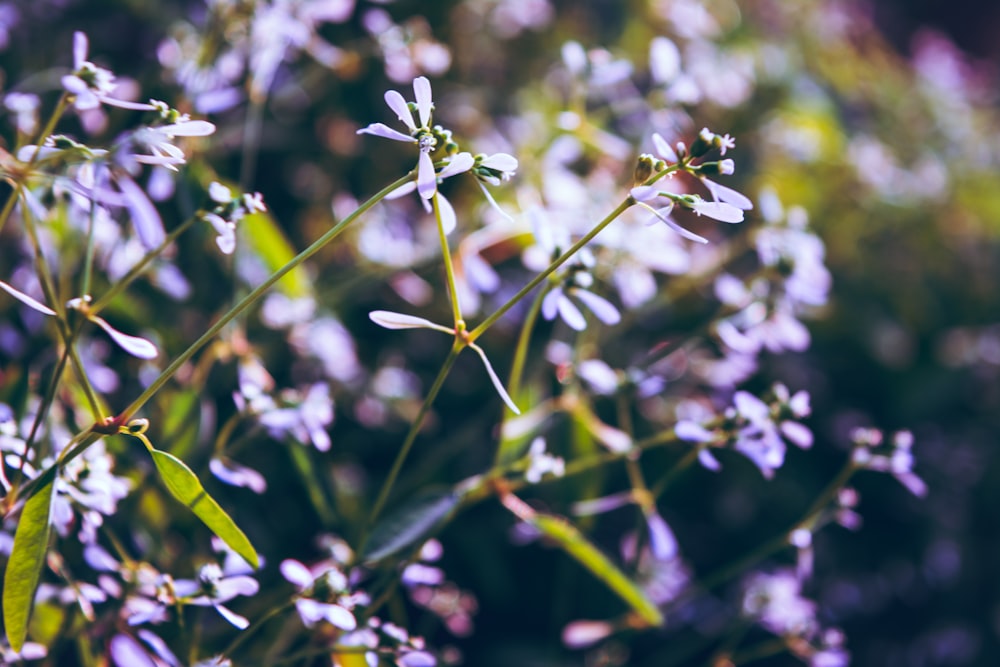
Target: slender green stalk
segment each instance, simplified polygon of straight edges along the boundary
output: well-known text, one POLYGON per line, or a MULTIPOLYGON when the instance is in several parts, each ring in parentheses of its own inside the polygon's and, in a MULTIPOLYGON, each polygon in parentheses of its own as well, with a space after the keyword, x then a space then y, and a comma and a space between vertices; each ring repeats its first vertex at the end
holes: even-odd
POLYGON ((38 277, 44 294, 56 314, 57 326, 61 337, 67 349, 76 374, 89 404, 93 419, 97 420, 101 419, 104 413, 102 402, 90 382, 74 345, 75 340, 74 329, 69 323, 67 312, 61 303, 55 290, 53 278, 46 263, 37 234, 33 218, 25 202, 23 209, 23 216, 24 226, 33 249, 38 277))
POLYGON ((606 227, 635 203, 633 198, 629 196, 589 232, 572 245, 568 250, 550 264, 550 266, 538 274, 505 303, 501 306, 468 334, 469 342, 473 342, 479 337, 516 304, 572 257, 602 231, 606 227))
POLYGON ((194 354, 208 343, 230 322, 239 316, 262 297, 269 289, 288 273, 300 265, 332 241, 362 214, 366 212, 387 195, 413 178, 412 172, 384 188, 335 225, 312 244, 261 283, 223 315, 199 338, 169 364, 167 368, 121 413, 118 420, 124 423, 152 398, 194 354))
POLYGON ((367 541, 369 531, 379 516, 385 504, 406 459, 414 443, 425 418, 465 344, 456 337, 451 349, 411 425, 406 437, 401 447, 365 524, 357 552, 361 554, 367 541))
POLYGON ((463 320, 453 265, 447 238, 442 222, 439 200, 439 195, 435 194, 432 199, 442 253, 446 274, 447 286, 452 308, 455 331, 464 330, 465 326, 463 320))

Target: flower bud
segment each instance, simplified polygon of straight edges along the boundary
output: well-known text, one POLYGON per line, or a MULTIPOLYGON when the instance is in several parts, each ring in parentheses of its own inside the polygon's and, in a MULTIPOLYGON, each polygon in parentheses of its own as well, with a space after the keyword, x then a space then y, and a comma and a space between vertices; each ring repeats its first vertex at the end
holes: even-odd
POLYGON ((690 149, 690 155, 695 158, 700 157, 706 154, 715 147, 715 134, 711 132, 708 128, 703 128, 693 143, 690 149))
POLYGON ((633 174, 633 183, 637 185, 644 183, 647 179, 651 177, 654 172, 656 161, 652 155, 643 153, 639 156, 633 174))

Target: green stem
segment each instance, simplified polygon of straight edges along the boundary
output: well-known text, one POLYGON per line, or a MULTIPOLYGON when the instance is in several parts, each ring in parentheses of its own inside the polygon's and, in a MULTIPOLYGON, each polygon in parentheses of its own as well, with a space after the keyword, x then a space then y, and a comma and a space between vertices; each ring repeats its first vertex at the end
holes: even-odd
POLYGON ((246 641, 267 622, 279 614, 291 608, 294 604, 294 599, 270 610, 262 617, 255 621, 248 627, 244 630, 223 650, 222 655, 229 656, 241 645, 246 641))
MULTIPOLYGON (((99 420, 103 415, 103 406, 93 387, 90 383, 78 354, 74 346, 74 328, 70 326, 66 311, 57 294, 52 276, 45 261, 38 238, 33 218, 25 201, 23 208, 23 218, 25 230, 28 236, 33 249, 39 281, 46 298, 56 313, 57 329, 67 349, 76 374, 89 404, 94 421, 99 420)), ((20 186, 17 191, 22 191, 20 186)))
POLYGON ((629 196, 585 235, 575 243, 564 253, 554 260, 550 266, 537 275, 527 284, 479 325, 469 332, 468 337, 469 342, 473 342, 477 339, 510 309, 572 257, 602 231, 606 227, 636 202, 629 196))
POLYGON ((161 254, 185 231, 199 218, 190 217, 169 233, 160 245, 146 253, 141 260, 137 263, 120 279, 113 284, 108 291, 93 303, 89 308, 90 314, 97 315, 119 294, 125 290, 136 278, 140 276, 150 263, 161 254))
POLYGON ((124 423, 152 398, 194 354, 208 343, 230 322, 254 304, 275 284, 288 273, 300 265, 332 241, 362 214, 366 212, 387 195, 413 178, 412 172, 388 185, 325 233, 249 293, 223 315, 198 339, 168 365, 146 390, 121 413, 119 420, 124 423))
POLYGON ((439 202, 439 195, 435 194, 432 199, 442 253, 446 274, 447 286, 452 308, 455 330, 460 331, 465 329, 464 321, 462 316, 454 270, 446 233, 443 227, 439 202))
POLYGON ((414 443, 425 418, 465 344, 456 338, 451 349, 411 425, 399 452, 374 504, 364 528, 357 552, 361 554, 366 544, 369 531, 379 516, 385 504, 406 459, 414 443))

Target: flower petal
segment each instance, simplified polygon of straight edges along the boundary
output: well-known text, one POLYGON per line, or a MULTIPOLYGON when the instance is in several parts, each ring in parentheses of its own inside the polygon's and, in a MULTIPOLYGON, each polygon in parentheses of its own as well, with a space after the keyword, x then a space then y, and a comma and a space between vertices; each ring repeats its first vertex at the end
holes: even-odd
POLYGON ((105 320, 97 316, 91 316, 89 319, 106 331, 111 338, 123 349, 130 354, 139 358, 146 359, 155 359, 158 355, 158 351, 154 344, 146 339, 125 334, 117 330, 113 327, 105 320))
POLYGON ((436 193, 433 201, 437 204, 437 211, 443 232, 446 236, 456 229, 457 219, 454 209, 448 200, 442 194, 436 193))
POLYGON ((558 311, 563 321, 573 329, 577 331, 582 331, 586 329, 586 320, 581 312, 569 298, 564 295, 557 302, 558 311))
POLYGON ((461 152, 454 156, 449 162, 438 174, 438 178, 446 178, 470 170, 474 165, 475 161, 471 153, 465 152, 461 152))
POLYGON ((411 132, 415 132, 417 128, 414 123, 412 115, 406 102, 402 95, 398 92, 394 90, 388 90, 384 95, 384 99, 386 103, 394 113, 396 113, 399 120, 408 127, 411 132))
POLYGON ((742 222, 744 219, 744 214, 743 210, 725 202, 711 202, 701 201, 696 203, 691 207, 696 213, 710 217, 721 222, 734 223, 742 222))
POLYGON ((421 199, 429 200, 433 197, 437 190, 437 175, 434 169, 433 162, 430 156, 427 152, 421 151, 418 162, 417 189, 421 199))
POLYGON ((483 362, 492 383, 505 404, 517 415, 521 414, 519 409, 508 394, 502 383, 492 367, 484 351, 477 345, 471 344, 468 346, 479 355, 483 362))
POLYGON ((409 143, 416 143, 416 139, 411 136, 393 129, 381 123, 373 123, 366 127, 356 131, 356 134, 369 134, 393 140, 409 143))
POLYGON ((678 162, 678 156, 674 150, 660 134, 654 133, 652 137, 653 143, 658 155, 665 160, 674 163, 678 162))
POLYGON ((455 331, 434 323, 426 319, 391 311, 377 310, 369 313, 369 318, 375 323, 388 329, 401 329, 424 328, 440 331, 451 334, 455 331))
POLYGON ((74 69, 77 70, 87 61, 89 47, 87 35, 80 31, 75 31, 73 38, 74 69))
POLYGON ((485 167, 503 172, 515 172, 519 165, 518 160, 512 155, 505 153, 497 153, 483 158, 480 164, 485 167))
POLYGON ((715 201, 729 204, 744 211, 753 209, 753 204, 750 199, 738 191, 705 178, 702 181, 711 193, 715 201))
POLYGON ((621 316, 617 308, 609 301, 598 295, 583 289, 577 289, 572 292, 574 296, 584 303, 593 314, 602 322, 607 325, 614 325, 620 322, 621 316))
POLYGON ((118 187, 124 196, 126 206, 129 211, 132 222, 140 241, 147 250, 152 250, 162 243, 166 237, 161 219, 156 209, 142 189, 129 178, 119 177, 117 181, 118 187))
POLYGON ((56 312, 33 298, 0 280, 0 288, 21 302, 37 311, 50 316, 55 316, 56 312))
POLYGON ((212 134, 216 131, 216 126, 210 122, 202 120, 191 120, 180 123, 177 123, 157 128, 159 130, 171 136, 207 136, 212 134))
POLYGON ((293 559, 286 559, 280 564, 279 569, 285 579, 303 591, 307 590, 313 585, 314 577, 305 565, 293 559))
POLYGON ((233 612, 224 606, 219 604, 215 604, 214 607, 224 619, 240 630, 246 629, 249 625, 249 620, 244 617, 233 612))
POLYGON ((428 127, 433 106, 431 84, 427 78, 422 76, 414 79, 413 86, 418 113, 420 121, 422 127, 428 127))
POLYGON ((698 243, 707 244, 708 240, 684 228, 675 222, 667 215, 672 207, 662 209, 653 211, 657 218, 683 237, 698 243))

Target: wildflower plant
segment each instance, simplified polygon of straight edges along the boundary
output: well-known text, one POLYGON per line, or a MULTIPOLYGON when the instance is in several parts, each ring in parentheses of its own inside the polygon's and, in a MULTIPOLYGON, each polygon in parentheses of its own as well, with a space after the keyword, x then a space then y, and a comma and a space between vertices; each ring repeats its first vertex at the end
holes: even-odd
MULTIPOLYGON (((845 639, 808 597, 815 562, 813 535, 831 523, 860 527, 859 494, 850 481, 864 471, 887 472, 918 497, 928 488, 914 470, 911 434, 859 429, 843 466, 781 532, 712 571, 699 562, 673 491, 684 479, 741 479, 741 465, 775 481, 794 454, 819 449, 810 394, 764 372, 772 357, 812 342, 804 320, 822 313, 832 286, 823 243, 803 210, 743 177, 743 139, 701 123, 723 121, 715 106, 738 106, 744 79, 713 87, 704 63, 681 63, 681 50, 663 35, 651 42, 646 74, 636 76, 637 62, 570 41, 546 78, 556 93, 522 100, 527 119, 491 121, 428 74, 462 58, 431 38, 428 25, 394 22, 383 9, 312 0, 207 3, 208 24, 179 23, 156 51, 177 87, 176 102, 134 101, 143 97, 91 60, 88 37, 76 32, 59 86, 38 101, 6 95, 13 149, 0 155, 0 173, 10 190, 0 212, 0 347, 12 370, 0 374, 0 551, 5 555, 3 663, 77 654, 82 664, 327 664, 407 667, 458 664, 462 652, 452 644, 476 637, 476 616, 488 597, 448 569, 457 561, 451 531, 474 512, 494 511, 491 551, 554 549, 602 591, 600 605, 570 604, 553 636, 567 651, 609 651, 633 638, 669 644, 668 638, 724 626, 735 628, 732 636, 707 630, 715 665, 759 649, 741 643, 751 624, 778 638, 780 650, 813 665, 847 665, 845 639), (371 53, 381 54, 386 73, 408 73, 413 99, 389 88, 382 97, 396 127, 375 119, 327 119, 335 137, 393 174, 360 204, 346 179, 333 207, 301 230, 282 219, 288 204, 254 179, 262 138, 293 116, 320 81, 346 80, 371 53), (400 165, 382 156, 394 153, 376 139, 396 140, 410 152, 400 165), (354 15, 368 33, 339 43, 354 15), (228 150, 241 159, 240 175, 226 173, 228 150)), ((552 19, 549 3, 458 3, 490 23, 520 17, 511 35, 542 28, 552 19)), ((712 19, 678 2, 692 47, 684 56, 705 59, 712 19)))

